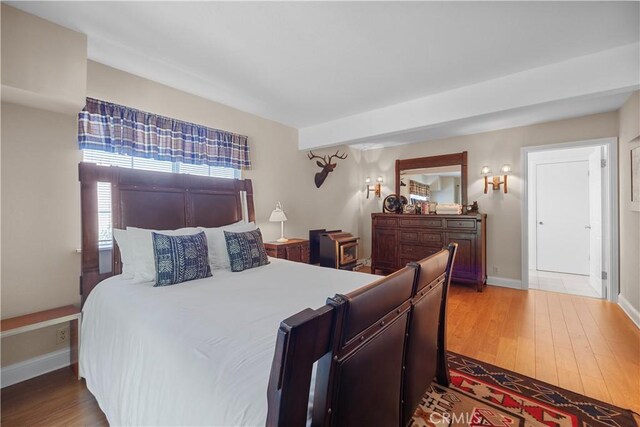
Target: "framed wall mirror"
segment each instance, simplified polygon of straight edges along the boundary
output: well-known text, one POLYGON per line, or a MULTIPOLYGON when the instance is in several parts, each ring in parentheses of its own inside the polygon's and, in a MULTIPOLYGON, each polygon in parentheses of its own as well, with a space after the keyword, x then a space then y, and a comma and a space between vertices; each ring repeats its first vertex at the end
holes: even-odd
POLYGON ((395 175, 395 193, 406 197, 410 204, 421 202, 452 203, 467 205, 467 151, 464 152, 435 156, 396 160, 395 175))

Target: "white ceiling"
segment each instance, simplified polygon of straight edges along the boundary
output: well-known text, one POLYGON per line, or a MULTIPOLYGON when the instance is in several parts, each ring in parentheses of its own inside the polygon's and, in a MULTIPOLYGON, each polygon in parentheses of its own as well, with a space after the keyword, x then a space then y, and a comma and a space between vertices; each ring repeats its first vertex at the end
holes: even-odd
POLYGON ((53 2, 9 2, 12 6, 88 35, 88 55, 91 59, 248 112, 299 128, 306 128, 388 106, 630 44, 639 42, 639 2, 224 2, 53 2))

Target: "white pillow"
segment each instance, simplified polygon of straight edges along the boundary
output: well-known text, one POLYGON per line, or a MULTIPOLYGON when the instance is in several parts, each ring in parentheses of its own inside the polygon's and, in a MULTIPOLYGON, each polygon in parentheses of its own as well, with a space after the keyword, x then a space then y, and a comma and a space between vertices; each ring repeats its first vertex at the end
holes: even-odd
POLYGON ((113 228, 112 232, 120 251, 122 266, 122 276, 127 279, 131 279, 134 278, 135 269, 134 260, 134 249, 132 243, 126 230, 118 229, 113 228))
POLYGON ((236 223, 221 227, 211 228, 198 227, 200 231, 204 231, 207 238, 207 242, 209 255, 209 262, 211 269, 230 269, 230 260, 227 249, 226 242, 224 235, 224 231, 239 232, 243 232, 256 230, 256 224, 253 222, 246 223, 241 221, 236 223))
POLYGON ((153 245, 152 232, 173 236, 180 235, 189 235, 196 234, 201 231, 194 227, 190 227, 173 230, 161 230, 145 229, 133 227, 127 227, 127 237, 133 249, 134 280, 142 282, 155 281, 156 277, 155 259, 153 245))

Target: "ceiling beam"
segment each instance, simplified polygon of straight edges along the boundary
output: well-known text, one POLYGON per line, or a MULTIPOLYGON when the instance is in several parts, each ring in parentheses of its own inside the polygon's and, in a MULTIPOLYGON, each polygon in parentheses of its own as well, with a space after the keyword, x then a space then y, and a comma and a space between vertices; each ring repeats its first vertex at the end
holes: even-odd
POLYGON ((418 139, 422 130, 457 121, 474 120, 481 116, 492 115, 520 110, 539 105, 552 105, 558 102, 583 98, 603 97, 635 90, 640 87, 640 43, 635 43, 506 76, 374 110, 299 129, 299 149, 303 150, 344 144, 351 145, 374 141, 401 139, 403 143, 420 142, 411 138, 414 133, 418 139))

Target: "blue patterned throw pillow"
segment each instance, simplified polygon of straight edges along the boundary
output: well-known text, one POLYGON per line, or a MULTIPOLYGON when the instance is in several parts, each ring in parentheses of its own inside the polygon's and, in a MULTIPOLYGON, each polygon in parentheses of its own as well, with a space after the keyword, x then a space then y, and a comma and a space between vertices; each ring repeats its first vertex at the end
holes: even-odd
POLYGON ((235 233, 235 232, 224 231, 228 254, 230 259, 231 271, 238 272, 260 266, 269 264, 268 256, 264 247, 260 228, 252 231, 235 233))
POLYGON ((206 236, 204 232, 191 235, 185 235, 171 236, 152 232, 156 272, 156 284, 153 286, 164 286, 176 284, 183 282, 212 276, 208 260, 208 252, 206 236))

